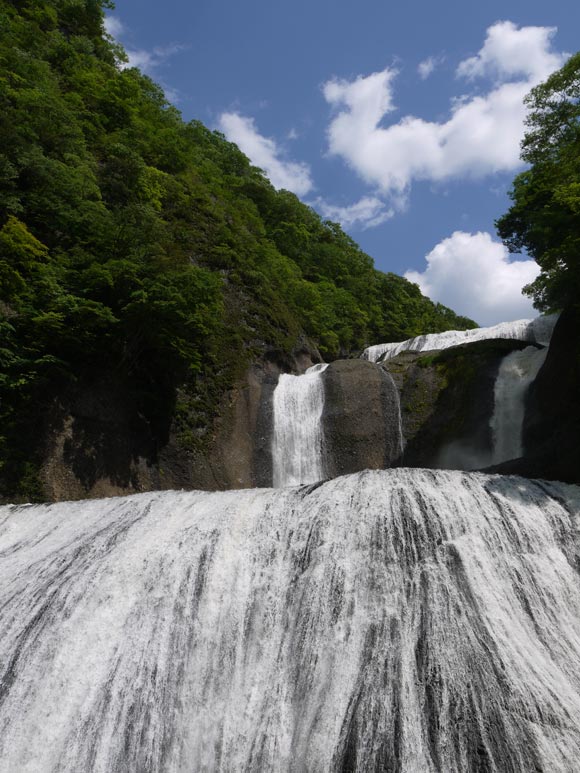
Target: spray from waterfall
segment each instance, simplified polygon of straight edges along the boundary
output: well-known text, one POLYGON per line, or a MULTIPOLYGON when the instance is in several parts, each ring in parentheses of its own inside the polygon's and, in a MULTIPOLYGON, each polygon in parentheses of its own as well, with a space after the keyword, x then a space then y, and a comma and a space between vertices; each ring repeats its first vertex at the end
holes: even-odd
POLYGON ((546 358, 547 348, 526 347, 525 349, 508 354, 501 362, 494 388, 494 412, 490 422, 493 438, 492 464, 496 464, 521 457, 523 453, 522 438, 525 413, 525 400, 528 389, 534 380, 546 358))
POLYGON ((310 368, 300 376, 282 374, 274 392, 273 405, 274 421, 272 447, 273 471, 273 486, 280 487, 316 482, 324 478, 323 461, 323 432, 321 419, 324 407, 324 388, 321 375, 328 365, 319 364, 310 368))

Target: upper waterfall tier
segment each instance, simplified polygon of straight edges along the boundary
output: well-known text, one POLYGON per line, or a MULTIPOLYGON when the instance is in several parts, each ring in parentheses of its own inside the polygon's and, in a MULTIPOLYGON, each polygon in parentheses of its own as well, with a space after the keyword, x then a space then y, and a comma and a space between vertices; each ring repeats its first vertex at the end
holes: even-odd
POLYGON ((213 493, 169 492, 55 505, 0 508, 0 772, 9 773, 252 771, 396 771, 400 773, 466 773, 486 771, 574 772, 580 758, 580 488, 460 472, 397 469, 360 473, 309 487, 213 493))
POLYGON ((501 323, 492 327, 458 331, 448 331, 441 333, 424 335, 401 342, 380 344, 371 346, 364 350, 362 357, 373 362, 392 358, 404 351, 442 350, 457 345, 476 341, 501 338, 522 340, 544 345, 549 343, 558 315, 539 316, 531 320, 527 319, 501 323))
POLYGON ((311 367, 302 375, 281 374, 273 396, 273 427, 272 450, 273 478, 274 486, 279 487, 317 482, 324 477, 323 464, 323 432, 321 420, 324 407, 324 386, 321 379, 322 372, 327 368, 327 364, 318 364, 311 367))
POLYGON ((521 457, 523 453, 523 429, 525 414, 525 401, 528 390, 546 359, 547 348, 526 347, 522 350, 512 352, 504 358, 499 368, 494 389, 494 412, 490 421, 493 437, 492 465, 521 457))

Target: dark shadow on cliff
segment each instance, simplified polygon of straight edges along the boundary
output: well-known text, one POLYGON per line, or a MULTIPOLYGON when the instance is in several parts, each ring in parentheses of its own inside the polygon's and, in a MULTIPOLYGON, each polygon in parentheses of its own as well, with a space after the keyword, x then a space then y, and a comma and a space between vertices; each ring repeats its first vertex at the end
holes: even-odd
POLYGON ((51 421, 50 437, 54 440, 60 436, 62 440, 62 460, 86 491, 90 490, 99 479, 107 479, 114 486, 139 490, 139 482, 135 467, 141 462, 149 466, 157 464, 159 449, 167 444, 176 403, 176 387, 167 380, 154 384, 137 386, 112 378, 106 378, 86 384, 74 392, 51 421))

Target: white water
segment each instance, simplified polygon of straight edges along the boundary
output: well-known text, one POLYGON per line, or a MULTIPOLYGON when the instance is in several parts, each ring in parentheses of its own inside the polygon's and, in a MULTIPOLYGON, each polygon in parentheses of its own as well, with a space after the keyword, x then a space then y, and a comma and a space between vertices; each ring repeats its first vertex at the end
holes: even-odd
POLYGON ((460 472, 399 469, 346 476, 315 487, 216 493, 168 492, 97 501, 0 509, 0 772, 8 773, 185 773, 393 771, 397 773, 576 773, 580 756, 580 488, 460 472))
POLYGON ((493 448, 492 463, 496 464, 509 460, 521 457, 523 453, 522 436, 525 408, 525 398, 529 387, 536 377, 547 356, 547 348, 527 347, 523 350, 511 352, 501 362, 494 388, 494 412, 490 422, 493 435, 493 448))
POLYGON ((492 327, 475 329, 463 331, 448 331, 441 333, 424 335, 398 343, 377 344, 364 350, 362 357, 373 362, 392 358, 404 351, 415 351, 440 350, 461 344, 484 340, 501 338, 522 340, 545 345, 549 343, 558 315, 549 315, 530 320, 519 320, 511 322, 501 323, 492 327))
POLYGON ((323 464, 323 435, 321 419, 324 407, 324 388, 321 375, 328 365, 320 364, 309 368, 303 375, 297 376, 282 373, 274 393, 273 408, 274 415, 272 449, 274 487, 281 487, 319 481, 324 477, 323 464))

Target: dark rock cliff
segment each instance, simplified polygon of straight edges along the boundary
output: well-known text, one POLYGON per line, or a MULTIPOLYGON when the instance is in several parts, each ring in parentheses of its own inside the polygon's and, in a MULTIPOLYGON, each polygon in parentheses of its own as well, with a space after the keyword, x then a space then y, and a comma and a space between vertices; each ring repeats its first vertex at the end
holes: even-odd
POLYGON ((563 311, 556 325, 545 362, 530 388, 527 398, 523 434, 524 457, 492 468, 497 472, 580 484, 580 340, 578 334, 580 327, 580 306, 571 306, 563 311))
MULTIPOLYGON (((316 348, 302 343, 290 354, 276 350, 266 351, 223 396, 209 436, 197 438, 191 415, 179 424, 179 408, 164 430, 153 426, 134 408, 122 384, 109 377, 76 390, 55 405, 40 432, 42 462, 40 469, 41 497, 49 501, 104 497, 158 489, 186 489, 219 490, 272 485, 271 433, 272 429, 272 398, 280 373, 290 371, 299 373, 321 359, 316 348)), ((183 401, 183 410, 187 410, 187 402, 183 401)))
POLYGON ((390 374, 375 364, 359 359, 351 359, 332 362, 322 375, 325 392, 325 405, 322 420, 325 443, 325 470, 328 478, 366 469, 384 469, 390 467, 401 455, 401 444, 398 391, 390 374))

